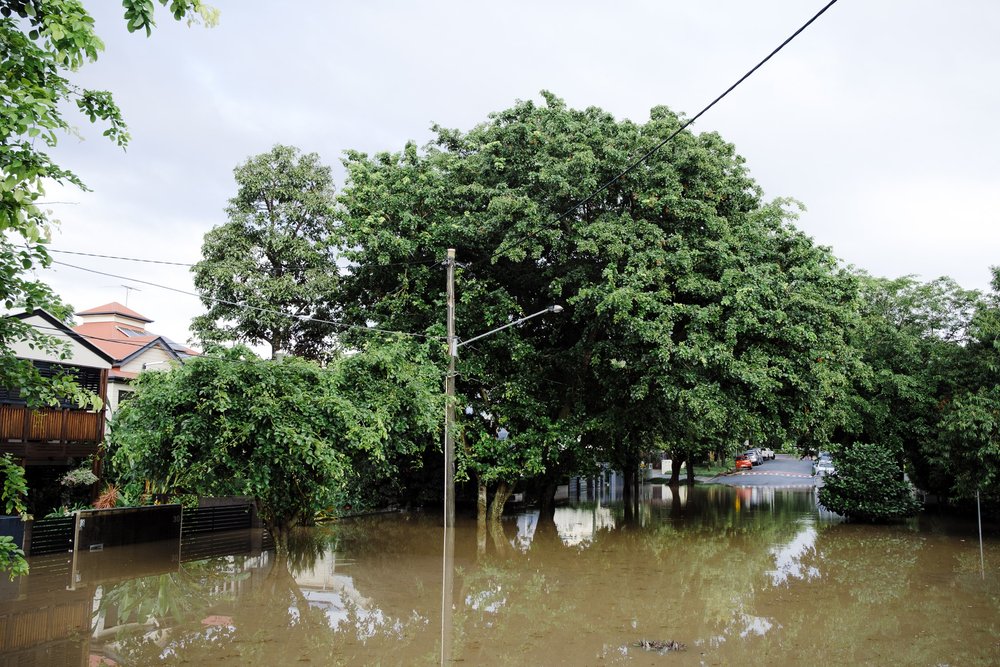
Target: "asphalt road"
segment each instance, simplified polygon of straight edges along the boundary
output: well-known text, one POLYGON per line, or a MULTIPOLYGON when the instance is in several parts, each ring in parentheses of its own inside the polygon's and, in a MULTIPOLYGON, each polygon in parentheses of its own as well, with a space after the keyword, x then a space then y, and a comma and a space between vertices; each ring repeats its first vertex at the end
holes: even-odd
POLYGON ((814 486, 818 479, 812 476, 812 462, 809 458, 800 460, 797 456, 778 454, 774 461, 768 461, 750 470, 743 470, 715 477, 704 481, 735 486, 766 486, 775 487, 798 486, 814 486))

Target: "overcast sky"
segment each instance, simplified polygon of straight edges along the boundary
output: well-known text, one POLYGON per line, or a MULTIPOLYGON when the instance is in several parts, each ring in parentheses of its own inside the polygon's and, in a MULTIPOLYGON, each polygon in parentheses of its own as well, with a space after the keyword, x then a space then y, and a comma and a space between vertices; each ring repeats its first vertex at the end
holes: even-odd
MULTIPOLYGON (((123 153, 77 116, 81 138, 65 137, 55 153, 57 162, 77 172, 93 191, 52 188, 47 197, 60 224, 53 249, 195 263, 205 232, 225 221, 224 206, 234 192, 233 167, 280 142, 318 153, 343 183, 342 151, 400 150, 408 139, 425 145, 431 123, 467 130, 494 112, 550 89, 574 107, 599 106, 619 117, 644 122, 651 107, 664 104, 691 117, 815 13, 826 0, 627 1, 473 2, 468 0, 339 2, 208 0, 221 11, 219 26, 211 29, 175 23, 161 8, 153 37, 127 33, 117 2, 87 2, 107 47, 100 60, 73 76, 82 86, 113 91, 129 125, 133 140, 123 153)), ((1000 3, 986 0, 842 0, 691 129, 718 132, 737 147, 768 197, 795 197, 807 206, 798 226, 845 261, 879 275, 952 276, 965 287, 987 289, 990 265, 1000 264, 1000 3)), ((154 321, 150 329, 185 343, 191 318, 202 310, 198 299, 142 284, 59 266, 41 275, 77 310, 127 298, 123 283, 142 289, 128 294, 128 305, 154 321)), ((189 269, 53 253, 57 260, 193 292, 189 269)))

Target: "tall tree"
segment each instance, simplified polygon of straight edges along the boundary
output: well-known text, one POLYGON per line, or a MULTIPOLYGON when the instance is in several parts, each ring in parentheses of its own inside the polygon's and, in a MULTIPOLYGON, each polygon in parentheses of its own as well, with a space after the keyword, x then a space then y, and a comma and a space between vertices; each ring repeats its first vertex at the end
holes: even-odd
POLYGON ((962 349, 964 363, 960 367, 960 379, 953 400, 942 400, 942 415, 936 446, 927 446, 926 453, 935 469, 940 470, 939 481, 947 485, 947 494, 953 499, 969 499, 981 495, 990 511, 995 514, 1000 497, 1000 267, 993 267, 992 290, 979 305, 968 326, 969 342, 962 349))
POLYGON ((862 314, 859 326, 852 330, 851 342, 861 353, 869 372, 856 376, 845 405, 845 412, 850 415, 834 435, 834 440, 847 446, 855 442, 874 443, 889 451, 897 468, 905 462, 913 480, 920 488, 946 495, 950 482, 942 478, 943 468, 937 464, 939 422, 943 407, 952 401, 967 373, 970 323, 982 296, 978 291, 964 289, 947 276, 924 283, 910 276, 887 280, 859 274, 862 314))
POLYGON ((854 288, 830 254, 793 228, 785 202, 765 203, 736 150, 714 133, 682 133, 638 167, 615 179, 631 162, 679 128, 682 119, 660 106, 645 124, 619 121, 600 109, 572 110, 556 96, 544 92, 545 103, 520 102, 466 133, 436 126, 436 139, 423 152, 411 143, 401 153, 347 154, 348 181, 342 193, 344 253, 353 263, 341 294, 345 316, 391 328, 443 335, 443 273, 437 265, 448 247, 458 248, 459 333, 466 338, 558 302, 567 308, 562 314, 541 317, 463 348, 459 371, 460 406, 470 405, 459 455, 460 473, 474 474, 496 488, 499 505, 512 484, 541 473, 558 476, 591 460, 613 461, 626 470, 638 467, 641 451, 663 441, 697 448, 777 432, 789 440, 809 432, 825 438, 836 420, 836 406, 856 360, 843 335, 855 313, 854 288), (494 437, 501 426, 511 434, 506 441, 494 437))
POLYGON ((334 189, 331 172, 314 153, 302 154, 294 147, 277 145, 268 152, 252 157, 234 170, 238 190, 226 210, 230 221, 206 233, 202 249, 204 259, 193 267, 196 285, 209 312, 195 318, 192 329, 206 342, 237 341, 255 345, 267 343, 273 355, 284 352, 319 360, 331 350, 334 327, 327 322, 334 316, 334 293, 338 282, 334 209, 334 189))

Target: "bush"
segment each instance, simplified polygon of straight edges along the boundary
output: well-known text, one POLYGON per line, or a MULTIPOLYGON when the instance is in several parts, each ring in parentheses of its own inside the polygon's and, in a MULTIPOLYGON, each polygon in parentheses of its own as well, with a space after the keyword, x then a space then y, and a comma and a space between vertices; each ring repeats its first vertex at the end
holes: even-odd
POLYGON ((820 502, 830 510, 853 519, 876 522, 897 520, 912 516, 919 510, 920 504, 913 495, 910 484, 904 479, 901 465, 891 452, 877 445, 858 443, 843 451, 836 461, 836 472, 825 477, 824 485, 819 492, 820 502))

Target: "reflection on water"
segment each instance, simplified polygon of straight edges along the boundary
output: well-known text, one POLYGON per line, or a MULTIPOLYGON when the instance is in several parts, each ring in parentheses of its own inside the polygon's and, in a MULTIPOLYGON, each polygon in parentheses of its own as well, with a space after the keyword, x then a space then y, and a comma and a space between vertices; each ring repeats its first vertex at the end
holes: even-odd
POLYGON ((986 576, 981 578, 975 526, 929 518, 894 528, 847 524, 817 509, 813 490, 648 486, 638 515, 628 514, 611 498, 601 496, 558 509, 551 519, 530 511, 505 519, 499 541, 480 553, 473 521, 459 521, 455 534, 454 587, 448 633, 441 628, 442 543, 439 517, 401 514, 352 520, 302 533, 286 558, 260 548, 260 536, 216 541, 232 546, 224 556, 202 558, 213 549, 167 543, 150 552, 107 550, 99 554, 33 559, 31 576, 0 587, 0 665, 290 665, 441 664, 441 637, 449 638, 448 662, 474 665, 845 664, 986 665, 1000 663, 1000 544, 993 529, 985 546, 986 576), (651 651, 672 641, 685 645, 684 651, 651 651))
POLYGON ((810 520, 803 518, 800 522, 802 526, 800 531, 786 544, 773 546, 770 550, 775 562, 775 568, 766 572, 771 578, 771 586, 777 586, 787 583, 789 578, 811 580, 819 577, 820 572, 817 567, 804 565, 803 560, 815 553, 815 544, 818 533, 810 520))

